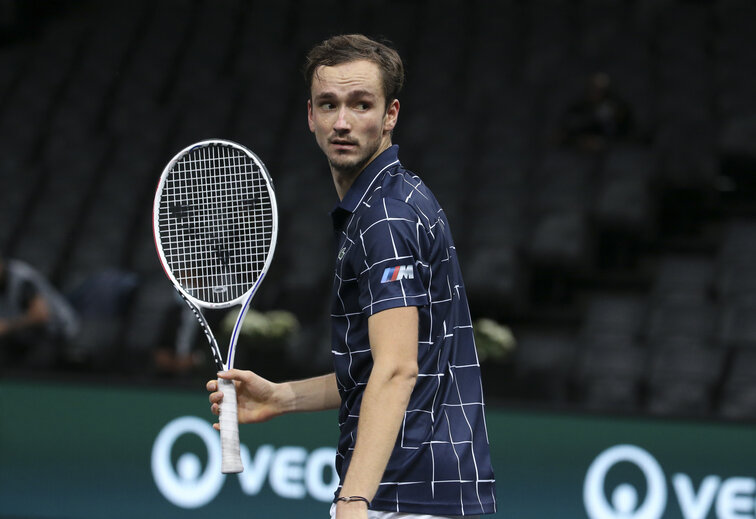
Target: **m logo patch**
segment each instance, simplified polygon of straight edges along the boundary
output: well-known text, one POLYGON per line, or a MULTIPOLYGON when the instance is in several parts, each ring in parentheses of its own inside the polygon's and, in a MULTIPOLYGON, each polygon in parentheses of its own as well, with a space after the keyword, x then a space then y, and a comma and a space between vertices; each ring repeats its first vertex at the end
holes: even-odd
POLYGON ((385 269, 380 283, 385 283, 389 282, 396 281, 403 279, 414 279, 414 273, 412 265, 389 267, 385 269))

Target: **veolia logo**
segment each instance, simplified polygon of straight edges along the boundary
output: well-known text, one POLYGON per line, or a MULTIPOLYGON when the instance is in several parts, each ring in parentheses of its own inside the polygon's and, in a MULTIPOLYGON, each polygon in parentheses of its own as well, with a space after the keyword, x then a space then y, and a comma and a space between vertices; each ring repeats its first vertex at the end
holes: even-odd
POLYGON ((195 417, 183 417, 174 420, 162 429, 154 443, 151 458, 151 465, 154 479, 159 490, 169 501, 182 508, 194 508, 204 505, 217 495, 223 483, 224 479, 220 470, 221 464, 220 444, 213 429, 205 421, 195 417), (208 461, 204 472, 200 475, 201 463, 198 456, 192 453, 185 453, 179 457, 175 471, 171 459, 171 453, 174 442, 183 434, 195 434, 202 440, 207 449, 208 461))
MULTIPOLYGON (((185 416, 173 420, 160 431, 153 445, 151 460, 151 468, 156 485, 163 496, 174 505, 184 508, 196 508, 206 505, 218 495, 226 478, 221 472, 221 453, 219 435, 208 422, 197 417, 185 416), (179 455, 174 466, 172 452, 177 439, 186 434, 194 435, 200 439, 207 451, 207 461, 203 471, 200 456, 189 451, 179 455)), ((253 458, 247 446, 241 445, 241 456, 246 470, 238 475, 242 491, 249 496, 258 494, 267 480, 273 492, 283 498, 300 499, 308 496, 319 501, 328 502, 332 500, 339 479, 333 464, 336 453, 334 448, 323 447, 309 452, 301 446, 285 446, 277 449, 270 445, 259 445, 253 458)))
POLYGON ((756 478, 739 476, 726 478, 713 474, 706 475, 697 485, 687 473, 673 473, 668 482, 662 468, 655 458, 642 448, 631 445, 616 445, 602 452, 591 464, 585 478, 583 492, 584 503, 589 519, 660 519, 669 513, 676 517, 678 510, 683 519, 706 519, 713 516, 717 519, 756 519, 756 478), (635 486, 622 482, 612 490, 609 500, 605 493, 609 472, 619 463, 630 463, 639 469, 645 479, 646 492, 643 502, 639 504, 639 491, 635 486), (676 499, 667 499, 669 483, 676 499))
POLYGON ((632 445, 617 445, 602 452, 589 467, 584 484, 583 494, 586 510, 590 519, 660 519, 663 515, 667 500, 667 488, 664 474, 656 459, 643 449, 632 445), (637 466, 645 476, 647 492, 644 501, 639 505, 639 492, 634 486, 624 483, 619 485, 612 491, 610 501, 606 497, 604 488, 607 475, 612 467, 621 462, 630 462, 637 466))

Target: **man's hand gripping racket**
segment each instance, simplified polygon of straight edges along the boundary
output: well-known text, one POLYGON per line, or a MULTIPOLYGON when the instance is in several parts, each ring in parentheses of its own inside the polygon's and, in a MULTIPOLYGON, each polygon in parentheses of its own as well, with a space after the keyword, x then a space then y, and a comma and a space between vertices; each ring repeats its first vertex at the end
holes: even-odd
MULTIPOLYGON (((178 292, 196 316, 210 344, 217 369, 221 371, 233 368, 239 331, 253 296, 259 287, 272 261, 278 230, 277 206, 271 179, 262 161, 248 149, 238 144, 223 140, 206 140, 189 146, 180 152, 167 164, 160 178, 153 206, 153 229, 157 251, 164 270, 178 292), (242 305, 231 335, 225 366, 216 340, 200 308, 218 309, 238 305, 242 305)), ((220 422, 223 473, 237 473, 243 470, 239 447, 236 389, 233 381, 218 379, 218 389, 224 393, 220 409, 220 422)))

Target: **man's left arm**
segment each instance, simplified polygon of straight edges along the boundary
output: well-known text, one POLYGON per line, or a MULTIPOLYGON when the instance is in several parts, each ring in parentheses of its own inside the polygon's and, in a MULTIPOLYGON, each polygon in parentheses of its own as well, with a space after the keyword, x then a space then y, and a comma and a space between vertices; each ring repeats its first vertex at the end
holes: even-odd
POLYGON ((21 315, 16 318, 4 320, 0 318, 0 335, 18 333, 31 328, 40 327, 47 323, 51 316, 50 308, 43 296, 37 293, 30 297, 26 311, 21 315))
MULTIPOLYGON (((417 357, 418 353, 418 308, 413 306, 388 309, 374 314, 368 318, 369 339, 374 365, 366 386, 361 404, 357 438, 350 465, 340 493, 340 497, 361 496, 371 501, 377 490, 396 442, 406 409, 418 375, 417 357)), ((338 501, 336 519, 367 518, 367 505, 360 501, 347 503, 338 501)))

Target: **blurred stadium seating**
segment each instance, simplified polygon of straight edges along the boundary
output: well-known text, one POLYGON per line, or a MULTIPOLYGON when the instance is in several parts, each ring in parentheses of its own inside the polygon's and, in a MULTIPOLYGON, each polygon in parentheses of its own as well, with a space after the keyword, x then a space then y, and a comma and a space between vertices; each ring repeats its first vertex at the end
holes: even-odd
POLYGON ((76 351, 100 351, 90 368, 128 376, 140 371, 152 350, 171 340, 164 331, 177 302, 157 262, 151 237, 151 202, 159 172, 175 151, 196 140, 220 136, 246 144, 263 158, 275 179, 281 214, 280 245, 269 277, 255 302, 256 307, 290 309, 301 320, 307 344, 290 355, 293 376, 319 370, 328 363, 326 295, 330 289, 331 241, 328 211, 336 200, 325 162, 305 126, 306 93, 298 70, 304 53, 315 42, 338 32, 360 32, 392 39, 407 62, 407 82, 396 139, 404 163, 423 177, 446 208, 457 241, 474 317, 492 317, 513 327, 519 350, 506 362, 483 367, 490 401, 538 401, 544 404, 652 414, 755 419, 756 274, 756 4, 750 0, 691 1, 547 0, 456 0, 284 1, 137 0, 128 2, 3 2, 0 70, 0 249, 36 266, 73 300, 86 289, 114 304, 108 315, 91 314, 95 326, 83 335, 76 351), (564 112, 595 71, 605 71, 633 111, 633 134, 595 154, 558 145, 553 138, 564 112), (94 288, 105 272, 110 281, 99 295, 94 288))

